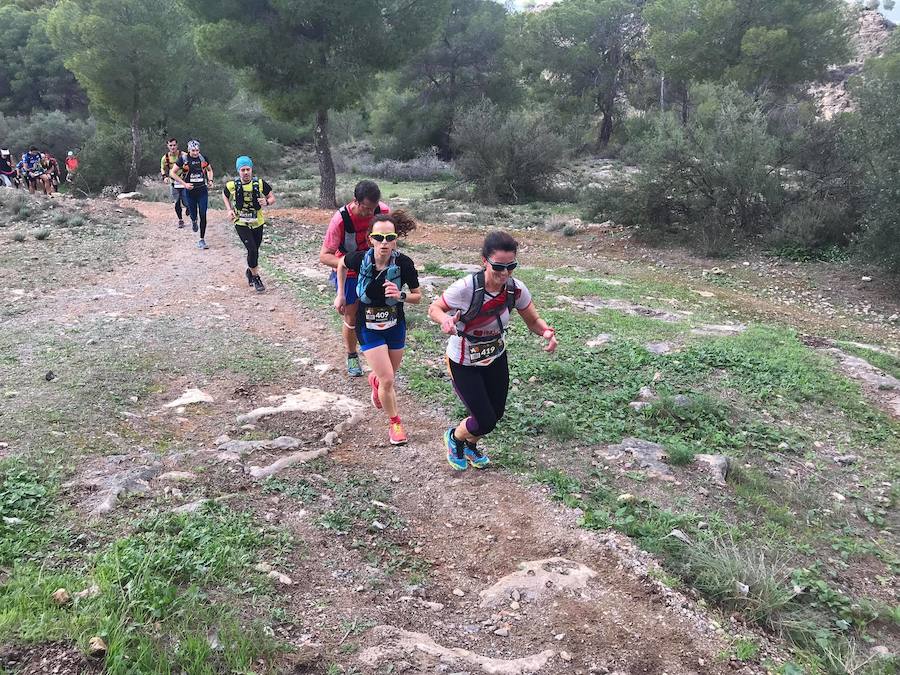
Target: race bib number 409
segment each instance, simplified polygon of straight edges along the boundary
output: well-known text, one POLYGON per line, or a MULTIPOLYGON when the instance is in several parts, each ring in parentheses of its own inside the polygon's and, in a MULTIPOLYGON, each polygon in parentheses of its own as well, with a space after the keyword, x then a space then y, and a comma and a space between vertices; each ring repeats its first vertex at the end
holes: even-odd
POLYGON ((370 306, 365 308, 365 312, 366 328, 370 330, 385 330, 394 327, 397 323, 397 306, 380 307, 370 306))

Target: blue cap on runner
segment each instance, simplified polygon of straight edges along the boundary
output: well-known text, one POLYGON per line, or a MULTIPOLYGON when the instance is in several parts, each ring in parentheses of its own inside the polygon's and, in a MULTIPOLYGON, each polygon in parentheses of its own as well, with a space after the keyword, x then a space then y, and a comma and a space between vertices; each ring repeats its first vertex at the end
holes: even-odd
POLYGON ((236 170, 240 170, 243 166, 253 167, 253 162, 249 156, 241 156, 236 159, 236 170))

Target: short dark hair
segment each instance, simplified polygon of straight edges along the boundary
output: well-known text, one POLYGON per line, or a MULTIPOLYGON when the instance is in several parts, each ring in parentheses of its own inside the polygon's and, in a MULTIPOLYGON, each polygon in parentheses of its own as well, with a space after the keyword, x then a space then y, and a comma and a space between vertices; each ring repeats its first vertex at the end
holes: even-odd
POLYGON ((354 199, 358 202, 368 201, 377 204, 380 200, 381 196, 380 189, 374 181, 368 180, 363 180, 356 185, 354 191, 354 199))
POLYGON ((511 235, 503 231, 496 230, 488 233, 485 237, 482 249, 482 257, 486 259, 490 257, 497 250, 517 253, 518 243, 511 235))
POLYGON ((172 137, 174 138, 170 138, 167 140, 167 144, 171 142, 178 142, 176 138, 172 137))
POLYGON ((33 151, 37 151, 39 149, 36 145, 33 145, 29 147, 29 152, 33 151))

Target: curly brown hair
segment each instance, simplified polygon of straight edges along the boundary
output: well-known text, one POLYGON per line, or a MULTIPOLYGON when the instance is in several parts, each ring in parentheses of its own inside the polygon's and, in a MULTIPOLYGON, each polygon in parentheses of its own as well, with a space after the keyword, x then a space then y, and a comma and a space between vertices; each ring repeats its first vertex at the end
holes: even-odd
POLYGON ((405 237, 418 226, 416 221, 408 211, 399 209, 387 214, 382 214, 376 215, 369 228, 370 235, 375 224, 381 222, 389 222, 393 224, 398 237, 405 237))

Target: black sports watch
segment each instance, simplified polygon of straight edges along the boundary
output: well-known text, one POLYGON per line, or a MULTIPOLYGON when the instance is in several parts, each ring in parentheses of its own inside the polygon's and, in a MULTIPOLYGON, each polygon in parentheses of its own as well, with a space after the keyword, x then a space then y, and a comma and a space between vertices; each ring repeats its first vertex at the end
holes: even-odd
POLYGON ((401 291, 400 294, 400 300, 401 302, 405 302, 407 297, 407 293, 405 291, 401 291))

